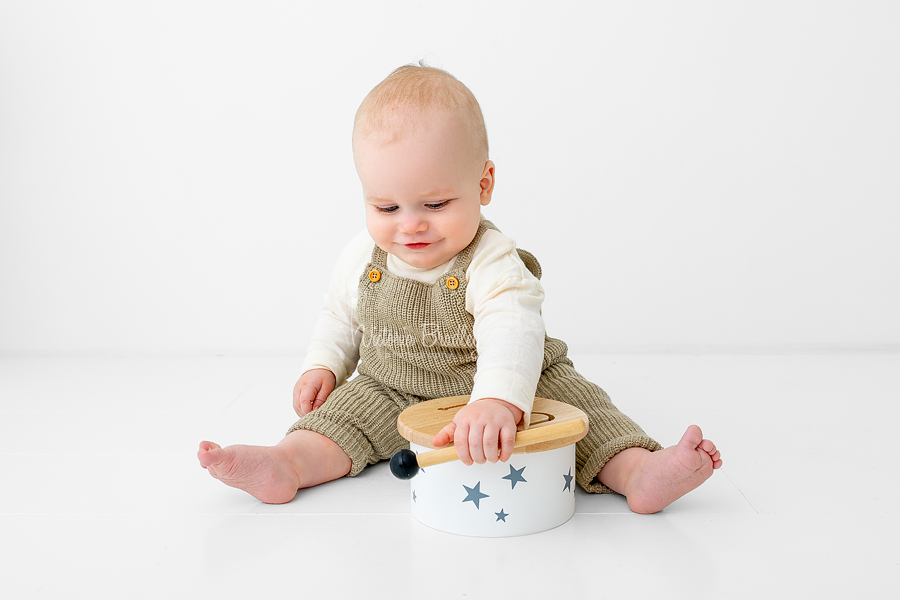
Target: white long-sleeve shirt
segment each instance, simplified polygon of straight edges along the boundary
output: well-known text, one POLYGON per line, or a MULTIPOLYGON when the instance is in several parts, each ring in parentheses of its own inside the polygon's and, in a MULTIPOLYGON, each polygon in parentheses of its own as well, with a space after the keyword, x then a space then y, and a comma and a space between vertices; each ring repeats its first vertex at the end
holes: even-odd
MULTIPOLYGON (((526 267, 517 254, 514 241, 495 230, 486 230, 475 250, 466 274, 465 308, 474 318, 473 332, 478 355, 471 402, 484 398, 498 398, 516 406, 525 413, 523 423, 528 426, 535 392, 542 366, 545 330, 540 311, 544 295, 540 282, 526 267)), ((317 320, 302 372, 319 367, 332 370, 339 385, 354 372, 359 360, 359 349, 363 333, 356 314, 359 279, 371 257, 375 244, 367 230, 355 236, 340 254, 332 274, 324 306, 317 320)), ((388 253, 387 266, 391 274, 429 284, 434 282, 453 267, 455 259, 432 269, 415 268, 388 253)))

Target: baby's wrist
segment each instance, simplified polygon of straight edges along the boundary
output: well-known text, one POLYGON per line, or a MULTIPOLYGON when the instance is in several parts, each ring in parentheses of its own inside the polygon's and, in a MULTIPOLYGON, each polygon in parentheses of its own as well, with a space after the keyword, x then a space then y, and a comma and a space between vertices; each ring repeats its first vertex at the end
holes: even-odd
POLYGON ((476 402, 482 402, 487 401, 498 404, 500 406, 509 410, 513 417, 515 423, 518 424, 522 419, 524 415, 524 411, 510 402, 497 398, 482 398, 476 402))
POLYGON ((322 367, 316 367, 309 369, 302 373, 301 378, 305 377, 314 378, 329 377, 336 380, 336 376, 334 372, 330 369, 322 367))

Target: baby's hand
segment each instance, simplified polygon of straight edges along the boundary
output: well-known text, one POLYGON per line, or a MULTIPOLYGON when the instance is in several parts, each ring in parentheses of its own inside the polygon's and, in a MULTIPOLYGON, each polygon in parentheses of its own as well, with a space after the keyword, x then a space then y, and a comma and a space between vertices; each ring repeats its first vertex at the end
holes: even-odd
POLYGON ((498 459, 504 462, 511 457, 515 442, 516 426, 524 414, 522 410, 502 400, 491 398, 485 398, 466 406, 457 413, 453 421, 438 433, 432 440, 433 445, 437 447, 445 446, 452 440, 456 448, 459 459, 468 466, 474 463, 483 464, 487 461, 495 464, 498 459))
POLYGON ((336 383, 335 375, 329 369, 314 369, 304 372, 293 389, 293 406, 296 413, 300 416, 304 416, 310 412, 322 406, 334 388, 336 383))

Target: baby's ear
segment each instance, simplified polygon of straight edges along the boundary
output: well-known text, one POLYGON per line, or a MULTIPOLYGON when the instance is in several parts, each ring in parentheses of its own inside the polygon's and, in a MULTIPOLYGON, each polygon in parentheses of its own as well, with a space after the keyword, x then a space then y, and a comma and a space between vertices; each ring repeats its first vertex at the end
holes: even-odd
POLYGON ((488 160, 485 164, 480 182, 481 189, 480 200, 481 205, 485 206, 490 203, 495 181, 495 166, 492 161, 488 160))

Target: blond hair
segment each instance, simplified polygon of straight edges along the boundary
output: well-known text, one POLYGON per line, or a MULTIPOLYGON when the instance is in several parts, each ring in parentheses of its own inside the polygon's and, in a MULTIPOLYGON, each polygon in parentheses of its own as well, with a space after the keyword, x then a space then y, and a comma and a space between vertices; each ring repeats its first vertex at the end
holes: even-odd
POLYGON ((414 126, 419 118, 428 111, 438 111, 457 115, 469 131, 475 152, 481 161, 488 161, 488 141, 483 117, 479 104, 470 90, 451 74, 441 69, 428 66, 421 62, 417 65, 412 64, 399 67, 372 89, 362 102, 355 116, 353 135, 354 141, 377 132, 385 136, 385 141, 389 143, 397 139, 414 126))

